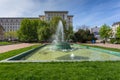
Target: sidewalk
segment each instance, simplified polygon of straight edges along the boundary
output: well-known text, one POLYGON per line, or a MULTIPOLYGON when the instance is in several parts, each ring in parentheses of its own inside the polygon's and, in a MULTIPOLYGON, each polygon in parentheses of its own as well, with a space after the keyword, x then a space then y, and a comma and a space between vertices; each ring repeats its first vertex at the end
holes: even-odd
POLYGON ((91 45, 100 46, 104 47, 115 48, 120 49, 120 44, 114 44, 104 43, 106 44, 100 43, 97 43, 93 44, 88 44, 91 45))
POLYGON ((22 44, 16 44, 10 45, 0 46, 0 53, 8 52, 9 51, 22 48, 27 47, 34 45, 35 44, 24 43, 20 43, 22 44))

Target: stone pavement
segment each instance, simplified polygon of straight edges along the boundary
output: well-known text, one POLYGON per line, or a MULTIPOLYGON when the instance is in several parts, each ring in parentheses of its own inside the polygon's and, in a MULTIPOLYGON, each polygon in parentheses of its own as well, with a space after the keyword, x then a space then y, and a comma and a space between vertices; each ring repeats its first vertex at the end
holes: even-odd
POLYGON ((0 46, 0 53, 8 52, 9 51, 22 48, 27 47, 28 47, 36 44, 24 43, 19 43, 21 44, 16 44, 10 45, 0 46))
POLYGON ((114 44, 104 43, 106 44, 100 43, 97 43, 93 44, 88 44, 91 45, 100 46, 104 47, 115 48, 120 49, 120 44, 114 44))

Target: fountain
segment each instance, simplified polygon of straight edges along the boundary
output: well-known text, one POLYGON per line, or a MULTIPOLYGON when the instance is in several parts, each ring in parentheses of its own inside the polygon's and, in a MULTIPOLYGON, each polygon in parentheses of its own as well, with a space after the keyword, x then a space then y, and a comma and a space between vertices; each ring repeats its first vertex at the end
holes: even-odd
POLYGON ((92 47, 88 47, 77 44, 70 45, 69 43, 65 41, 64 36, 64 30, 63 26, 62 21, 59 21, 55 36, 55 40, 54 38, 53 43, 52 45, 44 45, 28 51, 20 54, 11 58, 7 59, 9 61, 15 61, 13 60, 18 61, 16 60, 21 61, 26 61, 24 62, 28 61, 29 62, 33 61, 31 62, 38 61, 36 62, 41 61, 39 62, 43 61, 44 62, 49 61, 47 62, 52 61, 70 61, 68 60, 75 61, 101 61, 120 60, 120 53, 118 52, 111 51, 97 48, 92 47), (70 47, 72 46, 72 48, 70 47))
POLYGON ((63 21, 59 21, 56 32, 55 37, 55 39, 53 41, 53 49, 57 50, 61 50, 65 51, 71 49, 70 44, 64 40, 64 30, 62 22, 63 21))
POLYGON ((71 60, 72 59, 73 60, 75 56, 73 53, 70 55, 71 60))

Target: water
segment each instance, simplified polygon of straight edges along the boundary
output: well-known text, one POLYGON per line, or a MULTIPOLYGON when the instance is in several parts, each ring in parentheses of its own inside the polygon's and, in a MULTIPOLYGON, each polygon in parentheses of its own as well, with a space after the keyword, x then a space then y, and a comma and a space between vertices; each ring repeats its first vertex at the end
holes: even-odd
POLYGON ((71 60, 75 61, 73 60, 86 61, 107 61, 112 60, 112 61, 116 60, 120 60, 120 57, 115 55, 114 55, 104 52, 91 49, 83 48, 79 45, 72 45, 72 47, 77 48, 78 48, 78 49, 71 51, 63 51, 55 50, 51 50, 48 48, 52 46, 50 45, 48 45, 36 51, 31 55, 28 57, 27 56, 25 60, 31 61, 32 60, 44 60, 42 61, 47 60, 47 61, 56 60, 71 60))
POLYGON ((55 36, 55 39, 53 41, 54 43, 63 42, 64 42, 64 31, 62 21, 60 20, 58 24, 55 36))
POLYGON ((75 55, 73 53, 70 55, 71 59, 74 59, 75 55))
POLYGON ((63 21, 59 21, 56 32, 55 37, 55 38, 52 43, 52 48, 51 49, 55 50, 59 50, 63 51, 66 50, 70 50, 71 48, 69 43, 67 42, 65 42, 64 37, 64 28, 62 22, 63 21))

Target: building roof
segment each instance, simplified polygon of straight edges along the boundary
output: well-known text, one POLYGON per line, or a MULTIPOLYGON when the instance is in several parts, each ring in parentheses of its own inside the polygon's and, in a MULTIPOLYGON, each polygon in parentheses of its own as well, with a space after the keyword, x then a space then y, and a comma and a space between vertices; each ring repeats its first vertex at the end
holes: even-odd
POLYGON ((40 17, 0 17, 0 19, 26 19, 24 18, 33 19, 38 19, 40 17))
POLYGON ((120 22, 115 22, 115 24, 114 22, 112 26, 117 25, 119 24, 120 26, 120 22))
POLYGON ((43 11, 46 13, 68 13, 68 11, 43 11))
POLYGON ((39 17, 45 17, 45 15, 39 15, 39 17))

